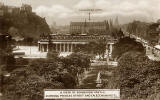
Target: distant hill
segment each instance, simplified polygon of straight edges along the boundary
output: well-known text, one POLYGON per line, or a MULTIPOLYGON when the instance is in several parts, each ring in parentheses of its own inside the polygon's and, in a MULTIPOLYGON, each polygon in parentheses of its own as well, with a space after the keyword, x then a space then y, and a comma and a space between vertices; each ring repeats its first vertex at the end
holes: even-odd
POLYGON ((45 18, 41 18, 41 17, 32 12, 21 11, 18 13, 6 13, 1 17, 0 18, 1 27, 0 30, 1 33, 8 33, 14 37, 20 37, 25 38, 32 37, 34 39, 38 39, 40 35, 40 34, 44 33, 46 34, 51 33, 50 29, 47 23, 46 22, 45 18))

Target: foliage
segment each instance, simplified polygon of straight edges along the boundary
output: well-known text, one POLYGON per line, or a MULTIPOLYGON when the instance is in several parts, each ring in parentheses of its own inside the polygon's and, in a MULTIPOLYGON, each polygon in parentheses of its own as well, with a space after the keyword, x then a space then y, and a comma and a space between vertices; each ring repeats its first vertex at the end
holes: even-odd
POLYGON ((49 52, 47 54, 47 58, 49 59, 58 60, 59 52, 58 52, 54 50, 51 51, 50 49, 49 52))
MULTIPOLYGON (((46 89, 62 89, 66 88, 67 89, 71 89, 76 88, 76 87, 78 83, 78 75, 83 73, 86 68, 87 70, 90 66, 90 59, 88 56, 88 55, 81 53, 74 53, 65 58, 61 58, 55 59, 55 54, 54 54, 47 59, 33 59, 29 61, 30 62, 20 58, 16 60, 18 61, 22 61, 22 65, 23 63, 28 64, 28 66, 23 67, 14 69, 11 73, 11 76, 6 78, 5 78, 3 86, 4 89, 3 94, 5 99, 8 98, 13 98, 16 100, 24 99, 25 98, 27 100, 43 100, 43 90, 46 89)), ((16 64, 21 64, 21 63, 16 62, 16 64)))
POLYGON ((87 54, 93 57, 93 56, 98 55, 104 58, 104 54, 106 50, 106 40, 104 39, 105 40, 101 40, 89 42, 89 44, 83 45, 78 45, 76 50, 74 51, 77 52, 82 52, 87 54))
POLYGON ((123 37, 125 38, 118 39, 120 40, 115 44, 114 45, 113 53, 112 54, 113 58, 117 58, 121 57, 124 53, 131 51, 137 51, 142 53, 145 54, 145 49, 141 43, 135 41, 135 39, 127 37, 123 37))
POLYGON ((64 62, 66 68, 66 66, 71 66, 72 65, 76 67, 83 68, 84 68, 88 69, 90 66, 90 59, 88 55, 87 54, 79 53, 74 53, 68 56, 66 57, 68 58, 64 58, 63 62, 64 60, 63 64, 64 62))
POLYGON ((12 54, 6 56, 6 70, 10 72, 11 71, 15 69, 15 60, 14 55, 10 55, 12 54))
POLYGON ((146 98, 152 94, 159 91, 160 90, 159 85, 160 87, 160 74, 159 76, 160 70, 160 62, 152 61, 150 60, 142 54, 138 52, 130 52, 126 53, 120 58, 117 73, 119 76, 119 83, 116 83, 120 85, 121 93, 125 98, 131 97, 134 98, 146 98))
MULTIPOLYGON (((28 67, 18 68, 12 71, 10 76, 8 80, 7 78, 3 87, 5 88, 4 95, 7 97, 12 97, 10 98, 17 97, 18 100, 21 96, 22 98, 24 97, 28 99, 26 100, 43 100, 43 90, 46 89, 54 89, 65 88, 63 83, 63 81, 66 82, 65 79, 62 79, 62 82, 61 81, 59 81, 61 75, 64 75, 63 71, 59 72, 61 71, 57 70, 58 69, 58 65, 52 61, 52 64, 50 61, 42 59, 37 59, 39 60, 34 60, 29 63, 31 63, 28 67)), ((70 80, 70 77, 66 75, 66 78, 67 76, 70 80)))
POLYGON ((15 66, 15 59, 13 54, 12 53, 13 46, 12 48, 11 43, 11 37, 10 36, 7 38, 5 37, 0 39, 2 39, 1 42, 3 43, 0 43, 1 47, 0 48, 0 65, 4 65, 6 70, 9 71, 13 70, 15 68, 14 64, 15 66), (2 46, 3 45, 5 46, 2 46))
POLYGON ((10 76, 8 80, 7 78, 5 85, 4 86, 5 90, 4 91, 4 95, 7 99, 8 97, 12 98, 16 98, 14 99, 19 100, 21 98, 27 98, 27 100, 43 100, 43 90, 46 89, 57 88, 61 88, 64 86, 59 82, 50 82, 45 80, 44 78, 37 75, 32 71, 28 68, 21 68, 14 70, 11 74, 11 78, 10 76))
POLYGON ((120 29, 116 28, 113 28, 111 32, 111 36, 116 39, 118 39, 124 37, 124 35, 121 29, 120 27, 120 29))
POLYGON ((28 59, 21 58, 17 58, 15 64, 18 65, 28 65, 29 62, 28 59))
POLYGON ((149 60, 149 58, 145 56, 145 52, 144 48, 141 43, 136 42, 134 39, 127 37, 124 38, 119 40, 118 43, 115 44, 113 52, 113 56, 119 58, 118 61, 118 67, 116 71, 115 70, 115 75, 116 77, 111 81, 116 82, 115 86, 118 87, 120 87, 121 91, 121 95, 122 99, 127 99, 131 98, 136 99, 143 98, 147 98, 154 94, 158 93, 160 90, 159 85, 160 87, 160 74, 159 76, 160 70, 160 62, 149 60))

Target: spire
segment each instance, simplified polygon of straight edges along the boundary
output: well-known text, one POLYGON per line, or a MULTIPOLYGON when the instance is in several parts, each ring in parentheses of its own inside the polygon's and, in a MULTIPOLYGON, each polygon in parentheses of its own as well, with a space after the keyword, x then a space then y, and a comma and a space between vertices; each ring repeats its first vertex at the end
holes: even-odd
POLYGON ((119 23, 118 16, 117 16, 114 23, 115 27, 119 28, 119 23))
POLYGON ((109 24, 107 19, 107 21, 105 20, 106 32, 109 32, 109 24))
POLYGON ((107 19, 106 24, 106 29, 109 30, 109 24, 107 19))
POLYGON ((113 22, 111 18, 109 21, 109 28, 110 32, 112 32, 113 26, 113 22))

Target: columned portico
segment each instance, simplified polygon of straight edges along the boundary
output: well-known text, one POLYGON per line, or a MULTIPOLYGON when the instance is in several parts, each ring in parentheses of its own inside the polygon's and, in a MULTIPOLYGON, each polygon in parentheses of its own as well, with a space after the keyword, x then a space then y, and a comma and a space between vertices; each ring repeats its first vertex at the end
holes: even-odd
POLYGON ((39 42, 38 47, 39 47, 38 50, 42 52, 48 52, 48 48, 49 49, 47 42, 46 44, 44 43, 40 44, 39 42))
MULTIPOLYGON (((42 43, 38 43, 39 50, 38 48, 38 50, 42 52, 48 52, 49 48, 51 49, 49 50, 54 50, 58 52, 58 51, 61 52, 74 52, 75 49, 77 44, 81 44, 80 43, 72 42, 53 42, 52 45, 50 45, 46 43, 40 42, 42 43)), ((83 42, 82 45, 84 44, 83 42)))
POLYGON ((104 35, 92 35, 94 36, 90 35, 50 35, 50 39, 46 36, 40 37, 42 38, 38 41, 38 45, 39 49, 38 50, 42 52, 48 52, 50 50, 54 50, 58 52, 74 52, 78 45, 84 45, 89 43, 90 42, 102 39, 105 39, 106 37, 106 35, 102 36, 104 35))

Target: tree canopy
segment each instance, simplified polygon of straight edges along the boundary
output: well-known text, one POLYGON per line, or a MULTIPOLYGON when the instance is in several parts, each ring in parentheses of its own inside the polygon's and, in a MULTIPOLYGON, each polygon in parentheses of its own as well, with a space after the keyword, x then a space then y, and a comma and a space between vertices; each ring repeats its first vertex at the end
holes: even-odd
POLYGON ((114 45, 113 53, 112 54, 113 58, 117 58, 121 57, 124 53, 131 51, 137 51, 142 53, 145 54, 145 49, 141 43, 140 42, 136 42, 136 40, 132 38, 128 37, 124 37, 124 38, 119 39, 119 41, 115 44, 114 45))
POLYGON ((149 97, 154 94, 156 94, 160 92, 160 87, 159 89, 160 83, 160 74, 159 76, 160 70, 160 62, 150 60, 145 54, 145 48, 140 43, 135 41, 134 39, 127 37, 124 38, 119 40, 117 44, 116 42, 113 52, 113 56, 116 57, 118 57, 118 66, 115 72, 115 74, 116 78, 114 78, 117 85, 114 85, 119 87, 121 91, 121 95, 122 99, 145 99, 149 97))
POLYGON ((152 61, 150 60, 145 56, 138 52, 129 52, 127 53, 126 53, 121 57, 119 61, 119 64, 116 75, 117 73, 119 76, 119 83, 117 83, 120 87, 122 96, 126 98, 130 98, 128 97, 135 98, 146 98, 153 94, 160 92, 159 89, 160 91, 159 85, 160 87, 160 74, 159 76, 160 70, 160 62, 152 61))

